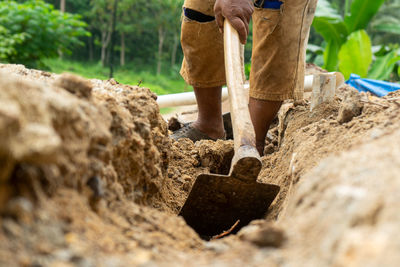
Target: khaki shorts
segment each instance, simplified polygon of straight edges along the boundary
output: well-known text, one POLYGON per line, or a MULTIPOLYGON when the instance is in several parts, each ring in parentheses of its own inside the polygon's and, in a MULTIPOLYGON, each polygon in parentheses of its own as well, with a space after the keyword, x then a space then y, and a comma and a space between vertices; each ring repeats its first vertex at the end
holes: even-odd
MULTIPOLYGON (((256 99, 275 101, 280 101, 288 99, 302 99, 304 88, 305 56, 310 28, 318 0, 282 0, 281 9, 256 8, 253 17, 253 42, 252 63, 250 75, 250 96, 256 99)), ((184 16, 182 24, 181 42, 184 55, 181 71, 181 75, 187 83, 195 87, 208 87, 221 86, 226 83, 224 65, 223 36, 219 31, 215 21, 201 23, 184 16)), ((216 0, 185 0, 184 7, 192 9, 207 15, 214 16, 213 8, 216 0)))

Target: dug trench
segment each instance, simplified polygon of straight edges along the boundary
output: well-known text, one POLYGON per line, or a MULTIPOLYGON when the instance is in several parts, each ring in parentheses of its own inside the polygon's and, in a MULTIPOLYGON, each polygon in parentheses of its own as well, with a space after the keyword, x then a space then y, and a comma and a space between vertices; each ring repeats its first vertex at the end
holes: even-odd
POLYGON ((281 185, 281 191, 264 218, 252 222, 236 234, 208 242, 203 240, 177 215, 186 198, 197 175, 207 172, 227 173, 233 152, 232 141, 201 141, 196 143, 186 140, 176 142, 169 139, 167 124, 159 113, 155 95, 145 88, 123 85, 115 81, 86 80, 69 74, 57 75, 40 71, 30 70, 18 65, 0 65, 0 266, 261 266, 379 266, 396 266, 400 261, 400 215, 396 209, 399 202, 400 181, 398 175, 400 168, 400 93, 393 93, 383 99, 359 93, 347 86, 339 87, 335 101, 320 105, 310 113, 308 100, 285 103, 274 126, 269 133, 259 181, 281 185))

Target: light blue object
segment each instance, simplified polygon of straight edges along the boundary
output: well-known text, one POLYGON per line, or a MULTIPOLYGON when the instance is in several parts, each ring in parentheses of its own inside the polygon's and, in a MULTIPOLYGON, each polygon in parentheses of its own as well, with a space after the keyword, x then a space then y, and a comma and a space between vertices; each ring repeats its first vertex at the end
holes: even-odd
POLYGON ((385 96, 391 92, 395 91, 400 90, 400 84, 387 82, 378 80, 366 79, 362 78, 358 75, 354 74, 351 74, 350 78, 346 83, 361 92, 370 92, 380 97, 381 97, 385 96))

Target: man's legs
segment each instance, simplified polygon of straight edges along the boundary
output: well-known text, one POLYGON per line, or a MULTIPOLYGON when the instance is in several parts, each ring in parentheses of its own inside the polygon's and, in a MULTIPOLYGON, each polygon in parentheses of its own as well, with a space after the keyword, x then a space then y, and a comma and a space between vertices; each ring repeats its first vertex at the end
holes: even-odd
POLYGON ((305 67, 305 54, 310 26, 312 22, 317 2, 317 0, 281 0, 281 6, 270 6, 266 5, 261 8, 256 8, 253 17, 253 44, 252 65, 250 77, 250 103, 249 107, 256 134, 256 139, 257 149, 261 152, 263 149, 265 137, 272 121, 278 112, 283 100, 290 99, 298 100, 303 98, 304 77, 305 67))
POLYGON ((189 126, 182 128, 180 132, 174 135, 173 138, 178 139, 184 137, 194 140, 198 140, 206 138, 217 139, 224 138, 225 134, 222 117, 221 102, 221 96, 222 86, 226 83, 225 78, 223 40, 223 36, 219 30, 214 18, 214 6, 215 0, 185 0, 184 5, 184 17, 182 21, 181 38, 181 43, 184 57, 180 73, 186 82, 193 86, 197 101, 198 107, 198 119, 189 126))
POLYGON ((256 147, 261 156, 264 154, 264 149, 266 136, 271 124, 280 108, 283 101, 276 101, 260 100, 250 97, 249 108, 250 114, 255 131, 256 137, 256 147))
POLYGON ((216 87, 202 88, 194 87, 194 91, 196 96, 198 108, 198 117, 196 121, 191 125, 196 129, 206 134, 210 137, 214 139, 224 138, 225 134, 222 117, 221 99, 221 95, 222 87, 216 87))

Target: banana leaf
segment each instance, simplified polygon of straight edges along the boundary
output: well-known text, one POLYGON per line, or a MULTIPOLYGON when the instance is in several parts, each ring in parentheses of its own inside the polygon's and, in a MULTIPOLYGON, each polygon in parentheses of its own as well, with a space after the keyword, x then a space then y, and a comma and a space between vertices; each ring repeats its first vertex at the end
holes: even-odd
POLYGON ((359 30, 364 29, 367 27, 371 20, 376 14, 379 10, 382 5, 386 0, 353 0, 351 7, 351 12, 345 16, 344 21, 349 32, 353 32, 359 30))
POLYGON ((369 67, 372 62, 372 56, 371 41, 368 35, 365 30, 361 30, 352 33, 345 44, 343 44, 339 52, 339 69, 347 79, 349 78, 351 73, 356 73, 362 77, 366 77, 368 72, 369 67))
POLYGON ((372 65, 370 69, 368 74, 368 78, 380 80, 385 80, 389 78, 396 64, 396 62, 400 60, 400 58, 397 54, 397 50, 394 50, 389 53, 383 56, 377 57, 375 61, 372 65))

